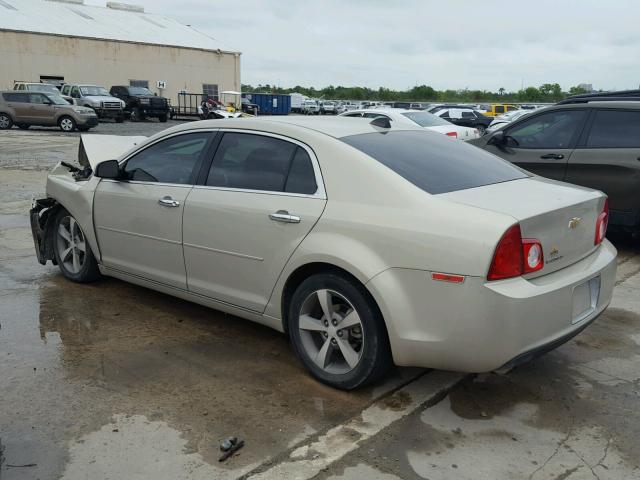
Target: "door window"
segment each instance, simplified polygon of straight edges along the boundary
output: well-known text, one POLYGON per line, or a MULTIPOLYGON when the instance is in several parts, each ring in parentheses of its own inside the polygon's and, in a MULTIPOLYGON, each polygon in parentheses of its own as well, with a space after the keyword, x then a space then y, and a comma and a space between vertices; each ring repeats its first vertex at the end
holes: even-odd
POLYGON ((383 118, 391 121, 391 119, 387 116, 379 113, 369 112, 365 112, 363 115, 364 118, 373 118, 371 119, 379 118, 383 118))
POLYGON ((272 137, 251 134, 237 133, 225 133, 215 155, 206 183, 209 186, 254 190, 311 194, 315 192, 317 188, 312 163, 306 151, 300 147, 290 142, 272 137))
POLYGON ((161 141, 145 149, 128 160, 124 169, 124 176, 126 180, 180 184, 194 184, 200 159, 211 136, 209 132, 187 134, 174 137, 161 141))
POLYGON ((602 110, 596 112, 595 118, 587 141, 587 148, 640 148, 640 112, 630 111, 602 110))
POLYGON ((80 93, 79 88, 78 86, 74 86, 71 91, 71 92, 70 96, 74 98, 80 98, 80 93))
POLYGON ((41 104, 50 103, 49 99, 43 95, 39 93, 32 93, 30 94, 29 95, 29 103, 36 104, 41 104))
POLYGON ((570 148, 572 140, 575 136, 584 119, 586 112, 575 110, 573 111, 555 111, 546 113, 524 121, 506 132, 507 142, 510 147, 514 147, 534 149, 559 149, 570 148))
POLYGON ((495 113, 497 114, 504 113, 505 109, 504 106, 500 105, 501 106, 495 106, 495 113))

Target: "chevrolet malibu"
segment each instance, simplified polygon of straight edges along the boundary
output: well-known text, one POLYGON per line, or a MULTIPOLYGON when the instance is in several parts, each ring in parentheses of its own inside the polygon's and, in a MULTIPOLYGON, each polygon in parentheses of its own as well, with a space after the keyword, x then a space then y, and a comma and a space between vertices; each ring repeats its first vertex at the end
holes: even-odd
POLYGON ((605 238, 608 215, 607 198, 601 192, 536 177, 485 151, 416 126, 389 127, 389 122, 368 119, 302 118, 201 121, 171 128, 150 138, 83 135, 79 156, 80 166, 59 163, 47 177, 47 198, 36 201, 30 214, 38 261, 56 263, 65 277, 76 282, 92 282, 105 274, 245 318, 287 333, 302 364, 319 380, 340 389, 353 389, 379 378, 391 364, 473 372, 506 370, 558 346, 588 326, 610 303, 616 270, 616 250, 605 238))

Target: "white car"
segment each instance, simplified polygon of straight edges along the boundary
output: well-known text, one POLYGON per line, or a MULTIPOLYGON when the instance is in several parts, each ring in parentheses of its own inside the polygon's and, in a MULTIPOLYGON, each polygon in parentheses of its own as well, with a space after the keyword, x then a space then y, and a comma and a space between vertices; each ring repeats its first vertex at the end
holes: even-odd
POLYGON ((306 115, 316 115, 320 113, 320 108, 317 101, 313 100, 304 100, 301 105, 301 113, 302 113, 306 115))
POLYGON ((384 118, 401 126, 419 126, 448 136, 466 141, 480 138, 479 130, 453 124, 435 115, 425 111, 391 108, 388 109, 369 109, 346 112, 338 115, 353 118, 361 117, 368 118, 384 118))
POLYGON ((201 121, 172 127, 150 138, 83 135, 79 156, 86 168, 72 172, 60 163, 48 175, 45 199, 37 200, 29 214, 39 262, 53 261, 70 281, 87 282, 108 275, 227 312, 287 333, 301 362, 321 381, 338 388, 353 389, 382 376, 390 364, 476 372, 512 367, 561 344, 588 326, 609 305, 616 277, 616 249, 604 238, 607 224, 607 198, 601 192, 536 177, 481 149, 411 125, 389 125, 384 119, 363 119, 286 117, 201 121))

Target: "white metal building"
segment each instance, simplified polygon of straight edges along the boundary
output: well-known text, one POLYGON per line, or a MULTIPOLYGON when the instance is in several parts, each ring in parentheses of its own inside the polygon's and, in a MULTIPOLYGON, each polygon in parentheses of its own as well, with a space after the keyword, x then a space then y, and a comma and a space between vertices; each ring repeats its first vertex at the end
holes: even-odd
POLYGON ((12 89, 14 81, 83 83, 101 85, 108 89, 114 85, 148 86, 152 91, 169 98, 175 104, 180 91, 215 95, 225 90, 240 90, 240 53, 226 49, 216 40, 194 29, 164 16, 146 13, 143 8, 109 1, 104 7, 84 5, 83 0, 0 0, 0 89, 12 89))

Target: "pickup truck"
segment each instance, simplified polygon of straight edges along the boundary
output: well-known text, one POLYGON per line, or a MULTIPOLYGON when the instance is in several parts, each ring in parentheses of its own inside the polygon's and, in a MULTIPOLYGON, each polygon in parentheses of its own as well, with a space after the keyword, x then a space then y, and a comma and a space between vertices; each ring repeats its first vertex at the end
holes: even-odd
POLYGON ((61 90, 62 94, 71 97, 76 105, 92 108, 95 111, 98 118, 112 118, 118 123, 124 122, 124 112, 125 102, 113 96, 103 87, 94 85, 82 84, 64 84, 61 90))
POLYGON ((150 117, 154 117, 158 118, 160 122, 167 122, 171 112, 171 108, 169 100, 163 97, 158 96, 151 92, 148 88, 127 86, 112 86, 110 90, 110 94, 125 102, 124 111, 129 114, 131 121, 135 122, 143 120, 150 117))

